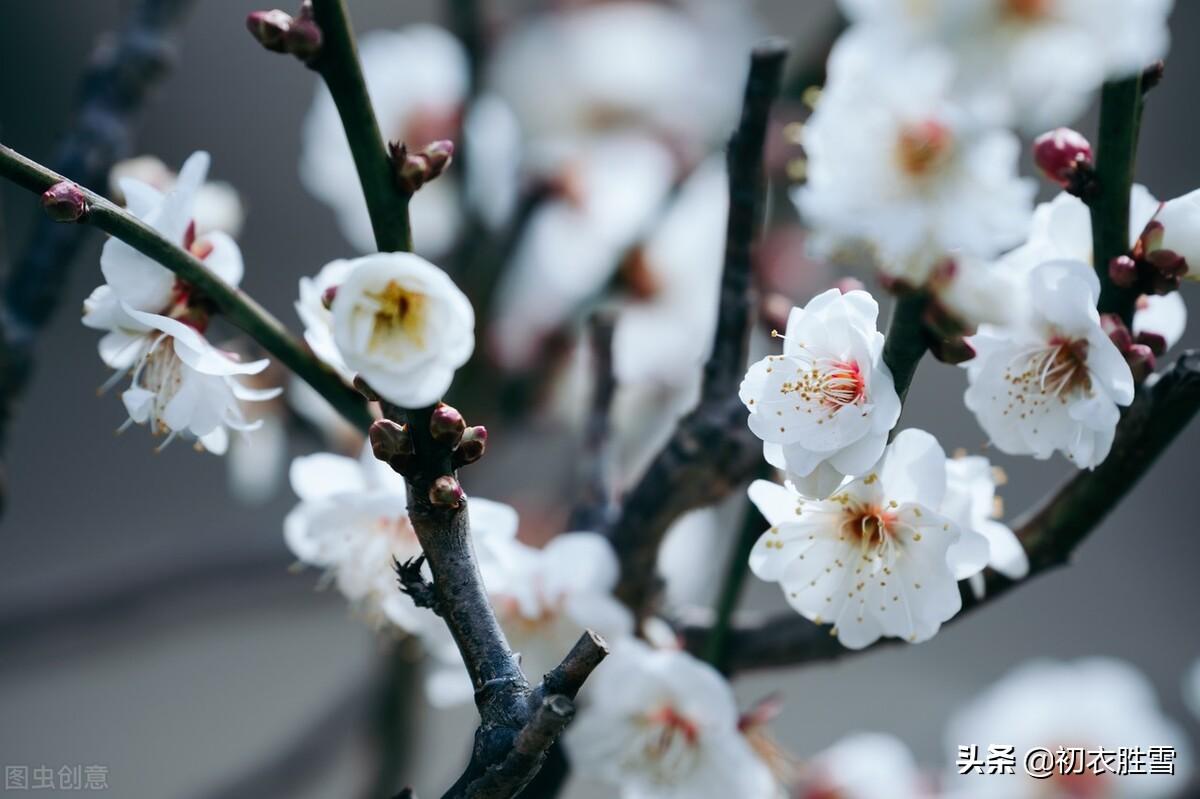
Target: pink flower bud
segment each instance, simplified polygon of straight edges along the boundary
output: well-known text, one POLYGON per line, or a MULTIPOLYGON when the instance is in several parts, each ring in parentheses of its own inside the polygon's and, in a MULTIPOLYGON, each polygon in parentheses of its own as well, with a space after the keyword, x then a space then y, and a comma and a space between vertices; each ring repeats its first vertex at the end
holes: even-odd
POLYGON ((430 418, 430 433, 434 440, 452 448, 458 445, 464 433, 466 427, 464 419, 459 411, 451 406, 441 403, 433 411, 430 418))
POLYGON ((1138 275, 1137 265, 1133 259, 1126 255, 1121 255, 1111 260, 1109 266, 1109 277, 1113 284, 1121 288, 1130 288, 1136 283, 1138 275))
POLYGON ((450 508, 457 508, 461 506, 465 498, 465 493, 456 478, 445 474, 435 480, 429 491, 429 500, 435 507, 450 508))
POLYGON ((1101 314, 1100 320, 1102 329, 1121 353, 1126 353, 1133 344, 1133 336, 1119 315, 1110 313, 1101 314))
POLYGON ((381 461, 389 462, 397 456, 413 454, 413 445, 408 431, 405 427, 390 419, 377 419, 370 427, 368 433, 374 456, 381 461))
POLYGON ((312 18, 302 17, 292 23, 285 36, 285 50, 307 63, 312 61, 320 52, 323 41, 322 31, 312 18))
POLYGON ((1129 365, 1135 381, 1139 383, 1143 381, 1154 371, 1156 364, 1155 356, 1148 346, 1143 344, 1133 344, 1124 354, 1126 360, 1129 365))
POLYGON ((486 451, 487 431, 484 426, 474 426, 466 429, 463 433, 459 444, 453 455, 453 461, 455 469, 478 461, 486 451))
POLYGON ((322 293, 321 300, 321 304, 325 309, 330 310, 336 297, 338 286, 330 286, 322 293))
POLYGON ((453 141, 448 140, 433 141, 417 152, 410 152, 404 144, 389 144, 397 179, 401 189, 410 194, 416 192, 425 184, 439 177, 448 167, 452 161, 454 149, 453 141))
POLYGON ((287 52, 286 39, 294 21, 291 15, 277 9, 254 11, 247 16, 246 22, 247 28, 254 38, 266 49, 276 52, 287 52))
POLYGON ((88 202, 82 190, 76 184, 64 180, 54 185, 42 194, 42 204, 50 218, 57 222, 77 222, 84 217, 88 210, 88 202))
POLYGON ((1090 173, 1093 166, 1093 157, 1091 145, 1081 134, 1069 128, 1061 127, 1043 134, 1035 139, 1033 146, 1034 159, 1037 166, 1048 179, 1067 189, 1077 186, 1081 169, 1090 173))
POLYGON ((1164 354, 1168 348, 1167 341, 1165 337, 1159 334, 1146 331, 1142 331, 1137 334, 1135 341, 1138 344, 1147 346, 1155 356, 1160 356, 1164 354))

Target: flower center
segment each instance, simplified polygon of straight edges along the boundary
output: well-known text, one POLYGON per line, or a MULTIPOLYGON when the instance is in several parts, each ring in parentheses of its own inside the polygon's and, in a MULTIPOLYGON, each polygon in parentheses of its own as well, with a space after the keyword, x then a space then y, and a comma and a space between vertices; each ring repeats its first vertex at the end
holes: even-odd
POLYGON ((1046 345, 1030 354, 1024 372, 1009 379, 1020 389, 1036 389, 1038 393, 1060 398, 1078 391, 1091 392, 1091 379, 1087 364, 1088 345, 1086 340, 1073 340, 1059 336, 1053 336, 1046 345))
POLYGON ((386 287, 379 293, 367 293, 368 297, 376 301, 377 308, 374 315, 374 324, 368 349, 375 350, 387 340, 398 334, 408 338, 418 347, 423 346, 423 333, 426 301, 425 295, 407 290, 395 281, 389 281, 386 287))
POLYGON ((903 171, 911 177, 924 177, 934 171, 944 163, 952 149, 953 137, 949 128, 936 120, 927 120, 905 126, 901 131, 896 146, 896 157, 903 171))
POLYGON ((1051 0, 1001 0, 1001 7, 1002 15, 1012 20, 1023 22, 1034 22, 1048 16, 1051 0))
POLYGON ((132 384, 151 393, 153 397, 148 419, 153 434, 170 434, 170 428, 161 418, 167 406, 180 389, 183 379, 183 365, 175 352, 172 338, 163 333, 150 345, 135 369, 132 379, 132 384))
POLYGON ((674 750, 681 746, 689 749, 696 746, 699 735, 697 726, 689 719, 681 714, 673 706, 665 705, 646 715, 646 722, 655 729, 656 734, 650 737, 647 742, 646 753, 650 759, 661 760, 665 758, 674 750))
POLYGON ((796 380, 783 382, 780 391, 785 394, 795 393, 806 402, 818 403, 829 410, 836 411, 848 405, 859 404, 866 401, 866 389, 865 380, 856 361, 822 358, 814 362, 806 369, 801 369, 796 380))
POLYGON ((847 503, 840 531, 850 542, 856 543, 861 553, 865 556, 873 554, 891 544, 897 519, 893 511, 874 504, 847 503))

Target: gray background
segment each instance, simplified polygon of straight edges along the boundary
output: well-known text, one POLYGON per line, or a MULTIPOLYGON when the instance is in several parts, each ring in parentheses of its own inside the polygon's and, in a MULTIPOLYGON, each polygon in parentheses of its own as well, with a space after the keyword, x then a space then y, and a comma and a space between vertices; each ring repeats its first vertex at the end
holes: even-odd
MULTIPOLYGON (((208 591, 156 591, 113 612, 55 614, 55 625, 20 622, 72 598, 150 578, 173 566, 256 560, 282 572, 287 564, 280 521, 293 502, 286 489, 264 505, 247 508, 229 499, 223 463, 176 444, 158 456, 141 428, 113 439, 123 414, 116 396, 94 397, 106 374, 95 354, 96 335, 77 324, 77 306, 100 279, 94 238, 72 277, 61 310, 39 344, 36 376, 17 419, 8 453, 10 497, 0 537, 0 764, 108 764, 112 794, 130 799, 197 796, 283 747, 350 686, 366 681, 378 647, 336 594, 315 594, 312 575, 248 581, 231 574, 208 591)), ((843 663, 740 680, 739 693, 747 703, 779 687, 789 703, 775 730, 789 750, 806 755, 859 728, 899 733, 927 762, 939 761, 944 720, 954 707, 1015 664, 1031 656, 1113 655, 1133 661, 1155 681, 1166 709, 1198 740, 1200 730, 1181 704, 1180 678, 1200 652, 1195 623, 1200 538, 1195 521, 1195 449, 1200 443, 1200 426, 1193 426, 1081 550, 1073 567, 1037 581, 919 647, 892 649, 843 663)), ((297 126, 310 100, 315 77, 292 62, 263 53, 244 32, 243 18, 257 3, 210 0, 199 4, 185 30, 181 63, 150 108, 140 135, 141 148, 176 166, 194 148, 212 151, 215 177, 236 182, 250 210, 242 244, 248 266, 244 287, 291 325, 296 278, 347 252, 327 210, 302 191, 296 174, 297 126)), ((34 159, 48 160, 71 112, 77 75, 97 33, 118 26, 128 2, 21 3, 0 4, 0 137, 34 159)), ((1143 134, 1139 175, 1161 199, 1176 196, 1200 183, 1194 90, 1200 52, 1180 46, 1200 33, 1200 4, 1183 2, 1172 19, 1175 43, 1165 84, 1154 93, 1143 134)), ((961 406, 962 374, 927 360, 908 403, 905 422, 935 431, 947 446, 978 449, 984 436, 961 406)), ((411 778, 428 796, 463 762, 473 713, 466 709, 433 722, 425 714, 411 778)), ((364 759, 355 735, 340 735, 327 745, 331 767, 306 780, 302 796, 346 796, 362 779, 364 759)), ((998 458, 1011 478, 1003 493, 1011 516, 1069 472, 1065 463, 998 458)), ((829 11, 829 2, 759 4, 772 31, 804 42, 829 11)), ((438 17, 437 3, 360 2, 351 3, 360 30, 438 17)), ((21 246, 36 205, 28 194, 0 185, 5 252, 21 246)), ((509 490, 536 491, 537 486, 509 484, 493 470, 472 476, 476 493, 502 498, 509 490)), ((779 604, 774 588, 755 584, 749 600, 762 608, 779 604)))

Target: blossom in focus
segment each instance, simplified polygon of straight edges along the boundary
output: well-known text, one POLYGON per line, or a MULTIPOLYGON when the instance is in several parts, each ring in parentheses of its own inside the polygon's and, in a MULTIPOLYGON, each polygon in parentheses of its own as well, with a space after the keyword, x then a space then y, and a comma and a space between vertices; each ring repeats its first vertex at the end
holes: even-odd
POLYGON ((782 354, 762 359, 751 366, 740 388, 740 397, 749 410, 749 427, 764 443, 764 455, 771 464, 786 470, 790 480, 804 496, 823 498, 834 492, 847 476, 862 475, 878 461, 901 411, 890 370, 882 361, 884 338, 876 329, 878 306, 869 293, 857 289, 844 294, 833 288, 812 299, 804 308, 794 308, 789 316, 782 354))
POLYGON ((808 763, 799 787, 792 795, 793 799, 915 799, 932 795, 925 786, 921 773, 909 749, 898 738, 882 733, 856 733, 845 737, 817 755, 808 763))
POLYGON ((1012 322, 1004 326, 982 325, 970 342, 978 355, 964 365, 969 379, 964 401, 996 447, 1009 454, 1026 454, 1045 460, 1057 449, 1080 468, 1094 468, 1109 454, 1119 417, 1119 407, 1133 402, 1134 382, 1129 365, 1101 326, 1096 306, 1100 289, 1095 271, 1080 261, 1046 261, 1028 273, 1025 287, 1026 305, 1012 322))
POLYGON ((829 80, 801 136, 807 159, 806 182, 794 190, 793 198, 813 231, 817 248, 830 251, 862 244, 872 249, 880 270, 915 287, 924 283, 933 269, 952 252, 988 258, 1021 241, 1027 232, 1035 184, 1017 174, 1020 145, 1016 136, 1000 128, 982 128, 954 104, 949 93, 956 65, 946 55, 929 49, 904 54, 888 47, 876 35, 853 30, 838 41, 828 63, 829 80))
POLYGON ((1082 113, 1103 81, 1135 75, 1166 54, 1169 38, 1166 21, 1174 0, 1098 0, 1090 3, 1073 0, 924 0, 918 3, 889 0, 840 0, 841 7, 850 20, 887 35, 892 49, 933 46, 950 53, 958 69, 952 91, 975 113, 996 124, 1037 132, 1069 122, 1082 113))
MULTIPOLYGON (((372 624, 391 623, 408 632, 419 633, 443 625, 430 611, 419 607, 398 588, 392 559, 402 563, 422 553, 407 512, 407 495, 404 479, 366 451, 357 459, 322 452, 294 459, 289 474, 291 484, 300 501, 284 520, 284 536, 288 547, 300 562, 323 570, 348 600, 355 604, 372 624)), ((470 502, 471 530, 477 544, 494 537, 503 539, 515 536, 517 525, 516 513, 508 506, 473 497, 470 502)))
MULTIPOLYGON (((209 232, 220 231, 236 238, 241 231, 245 220, 245 210, 237 190, 226 181, 205 181, 195 191, 192 213, 196 235, 202 237, 209 232)), ((110 171, 109 178, 113 197, 123 197, 122 183, 127 179, 136 180, 163 193, 170 192, 174 187, 178 176, 157 157, 145 155, 118 162, 110 171)))
POLYGON ((439 400, 451 384, 455 371, 468 360, 474 349, 474 310, 463 293, 443 271, 412 253, 379 253, 352 260, 343 266, 327 265, 335 274, 345 268, 346 279, 338 285, 331 309, 334 342, 346 368, 359 374, 379 395, 398 405, 411 408, 427 406, 439 400))
MULTIPOLYGON (((163 447, 180 433, 195 438, 204 449, 222 455, 228 448, 229 430, 248 431, 260 426, 245 419, 241 402, 268 400, 280 394, 280 389, 251 387, 238 378, 262 372, 268 365, 267 359, 246 362, 209 344, 203 334, 209 320, 208 308, 192 287, 177 279, 175 274, 115 238, 106 242, 101 253, 101 268, 107 283, 97 288, 84 303, 83 324, 105 332, 98 346, 102 361, 116 371, 109 385, 130 373, 132 385, 121 394, 130 419, 125 424, 147 424, 155 435, 167 435, 163 447)), ((216 231, 197 237, 194 216, 196 194, 204 183, 209 161, 207 153, 197 152, 186 161, 173 188, 165 194, 133 178, 120 178, 119 183, 130 212, 181 248, 188 250, 224 281, 236 287, 244 271, 240 250, 228 234, 216 231)))
POLYGON ((1025 577, 1029 568, 1028 558, 1020 542, 1012 530, 996 518, 998 514, 996 469, 987 458, 980 456, 964 456, 949 459, 946 464, 947 490, 939 511, 959 524, 961 529, 975 531, 979 536, 965 536, 951 548, 950 560, 957 564, 956 575, 958 579, 969 578, 977 597, 983 594, 984 580, 977 565, 980 545, 985 549, 984 563, 1006 577, 1016 580, 1025 577))
MULTIPOLYGON (((983 757, 991 744, 1013 745, 1019 759, 1014 774, 959 774, 958 767, 947 773, 945 789, 982 799, 1074 799, 1078 797, 1151 799, 1178 795, 1191 773, 1190 751, 1183 731, 1160 711, 1152 685, 1133 667, 1118 660, 1097 657, 1068 662, 1038 660, 1021 665, 964 707, 950 720, 945 741, 948 753, 956 753, 961 746, 976 746, 983 757), (1055 774, 1044 780, 1027 776, 1019 760, 1025 752, 1042 746, 1052 752, 1082 748, 1084 754, 1104 748, 1115 755, 1120 748, 1173 747, 1178 754, 1173 774, 1136 774, 1092 773, 1089 756, 1076 755, 1075 763, 1081 773, 1055 774)), ((1064 770, 1073 770, 1069 761, 1064 770)))
MULTIPOLYGON (((413 152, 436 140, 456 139, 470 75, 466 55, 459 41, 447 31, 432 25, 418 24, 396 31, 373 31, 359 38, 358 50, 368 91, 385 140, 403 142, 413 152)), ((335 105, 324 83, 320 83, 303 126, 299 174, 307 190, 334 210, 339 227, 349 243, 360 252, 375 252, 375 239, 349 146, 335 105)), ((447 174, 422 187, 412 198, 410 209, 415 251, 433 256, 446 252, 453 243, 462 222, 454 176, 447 174)))
POLYGON ((564 735, 571 764, 581 775, 617 786, 622 799, 771 799, 778 795, 774 777, 738 729, 739 716, 731 687, 715 669, 680 650, 652 649, 632 639, 617 646, 588 679, 581 696, 581 710, 564 735))
POLYGON ((759 479, 750 485, 749 496, 771 526, 754 545, 748 565, 761 580, 780 583, 788 602, 803 616, 819 624, 829 623, 842 645, 858 650, 887 635, 917 642, 929 639, 962 608, 957 575, 982 568, 987 560, 987 540, 939 512, 947 490, 946 456, 934 437, 924 431, 909 429, 898 434, 876 466, 826 500, 805 500, 790 488, 759 479), (963 556, 963 563, 950 559, 963 556))

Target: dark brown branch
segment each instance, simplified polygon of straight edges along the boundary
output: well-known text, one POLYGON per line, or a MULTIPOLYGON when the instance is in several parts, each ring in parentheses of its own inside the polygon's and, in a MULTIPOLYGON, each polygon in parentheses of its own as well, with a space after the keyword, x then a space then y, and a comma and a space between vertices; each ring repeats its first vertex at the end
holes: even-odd
POLYGON ((611 409, 616 387, 612 350, 615 321, 610 313, 598 312, 589 320, 592 384, 592 394, 586 427, 583 450, 580 457, 579 495, 568 521, 568 530, 603 530, 611 523, 613 511, 610 480, 611 468, 610 423, 611 409))
MULTIPOLYGON (((1030 578, 1067 564, 1077 547, 1093 532, 1200 410, 1200 351, 1188 351, 1152 385, 1143 388, 1120 422, 1112 450, 1104 462, 1093 471, 1080 471, 1017 524, 1016 531, 1030 557, 1030 578)), ((857 653, 844 647, 824 628, 790 612, 734 628, 728 647, 731 671, 792 666, 809 662, 830 660, 857 653)), ((986 594, 981 601, 965 590, 962 610, 952 621, 960 619, 970 610, 989 604, 1025 581, 1013 581, 990 570, 986 572, 986 594)), ((710 628, 709 621, 693 621, 685 625, 684 634, 691 652, 700 652, 710 628)), ((883 639, 863 652, 894 644, 899 639, 883 639)))
POLYGON ((787 51, 786 43, 773 40, 757 47, 752 56, 741 120, 727 151, 730 206, 718 321, 713 350, 705 366, 702 398, 696 409, 686 416, 629 494, 609 534, 623 567, 616 594, 640 616, 645 616, 659 592, 654 572, 658 549, 670 524, 688 510, 715 502, 751 476, 761 459, 760 444, 747 429, 746 412, 736 394, 746 365, 751 304, 751 246, 759 225, 764 187, 763 151, 770 107, 778 91, 787 51))

